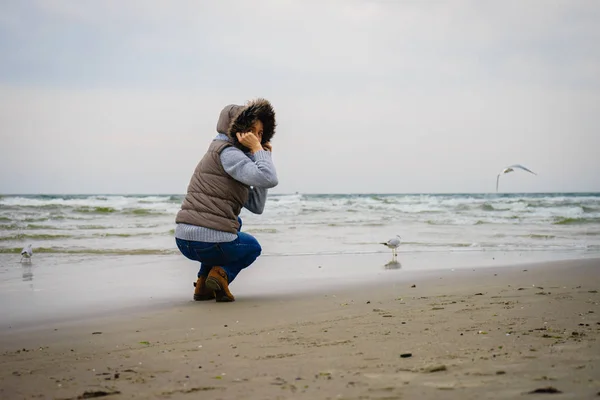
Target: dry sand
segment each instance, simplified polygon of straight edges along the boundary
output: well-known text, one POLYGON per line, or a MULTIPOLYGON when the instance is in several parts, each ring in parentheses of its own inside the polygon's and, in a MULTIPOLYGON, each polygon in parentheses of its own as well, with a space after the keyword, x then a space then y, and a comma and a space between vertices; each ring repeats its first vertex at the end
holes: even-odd
POLYGON ((536 264, 514 267, 446 270, 427 273, 408 282, 394 278, 360 287, 335 289, 326 294, 238 299, 236 303, 188 302, 156 310, 101 317, 95 316, 73 323, 56 323, 23 330, 4 330, 0 338, 0 399, 42 398, 47 399, 72 399, 104 396, 108 399, 289 399, 472 399, 505 398, 600 399, 600 259, 536 264), (538 389, 560 393, 529 393, 538 389))

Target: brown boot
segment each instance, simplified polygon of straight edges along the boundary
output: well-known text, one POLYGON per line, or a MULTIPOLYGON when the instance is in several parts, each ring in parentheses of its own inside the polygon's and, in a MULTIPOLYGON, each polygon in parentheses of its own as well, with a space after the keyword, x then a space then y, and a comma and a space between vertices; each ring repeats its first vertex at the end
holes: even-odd
POLYGON ((217 302, 231 302, 236 301, 234 297, 231 293, 228 288, 228 282, 227 275, 224 269, 220 267, 213 267, 210 272, 206 281, 206 287, 209 289, 214 291, 217 302))
POLYGON ((197 301, 202 301, 211 300, 215 299, 215 295, 214 291, 207 288, 206 285, 206 277, 202 276, 197 279, 197 280, 194 284, 195 289, 193 299, 197 301))

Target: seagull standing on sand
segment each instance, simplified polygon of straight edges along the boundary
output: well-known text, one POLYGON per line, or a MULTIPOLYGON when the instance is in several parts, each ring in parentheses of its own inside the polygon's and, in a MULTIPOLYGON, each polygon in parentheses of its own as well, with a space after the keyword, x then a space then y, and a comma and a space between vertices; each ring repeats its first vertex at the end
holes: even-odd
POLYGON ((385 242, 380 243, 391 249, 392 249, 393 258, 397 257, 397 250, 396 250, 399 246, 401 242, 400 237, 399 235, 395 235, 397 236, 393 238, 388 240, 389 241, 385 242))
POLYGON ((515 167, 517 169, 521 169, 530 173, 537 175, 536 173, 523 166, 519 164, 515 164, 507 167, 502 170, 497 176, 496 187, 496 192, 498 192, 498 189, 499 179, 501 175, 509 173, 514 171, 515 167))
POLYGON ((20 262, 22 262, 23 258, 27 259, 30 263, 31 258, 33 254, 32 246, 30 243, 27 247, 23 248, 22 252, 20 253, 22 257, 21 258, 20 262))

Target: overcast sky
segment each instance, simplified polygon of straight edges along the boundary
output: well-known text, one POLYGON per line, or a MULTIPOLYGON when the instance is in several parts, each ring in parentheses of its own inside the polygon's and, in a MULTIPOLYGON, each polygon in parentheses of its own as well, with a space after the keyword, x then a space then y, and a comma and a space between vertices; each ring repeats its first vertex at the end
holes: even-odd
POLYGON ((0 193, 184 193, 192 171, 216 133, 215 126, 222 106, 261 97, 271 100, 279 122, 272 146, 280 183, 275 192, 323 193, 494 192, 496 173, 509 164, 522 163, 540 175, 518 173, 503 176, 499 187, 505 191, 600 191, 600 0, 396 1, 339 0, 182 1, 132 0, 1 0, 0 13, 0 193))

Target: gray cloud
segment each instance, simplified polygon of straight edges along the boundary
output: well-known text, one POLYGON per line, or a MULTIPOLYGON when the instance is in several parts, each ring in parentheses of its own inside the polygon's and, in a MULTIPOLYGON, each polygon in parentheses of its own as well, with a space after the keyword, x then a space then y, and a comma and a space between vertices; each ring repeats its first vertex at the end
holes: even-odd
POLYGON ((0 130, 4 146, 0 149, 0 192, 183 192, 193 168, 212 137, 219 110, 223 105, 260 96, 269 98, 276 107, 279 124, 274 154, 280 177, 279 191, 346 192, 454 192, 494 190, 495 174, 505 165, 519 161, 540 173, 538 177, 514 175, 504 184, 505 190, 530 191, 600 190, 600 163, 593 150, 600 147, 597 131, 600 109, 600 52, 598 48, 600 7, 595 1, 460 1, 446 2, 378 1, 264 1, 260 2, 56 1, 6 2, 0 7, 0 51, 9 57, 0 66, 0 130), (24 156, 23 143, 30 148, 24 156))

